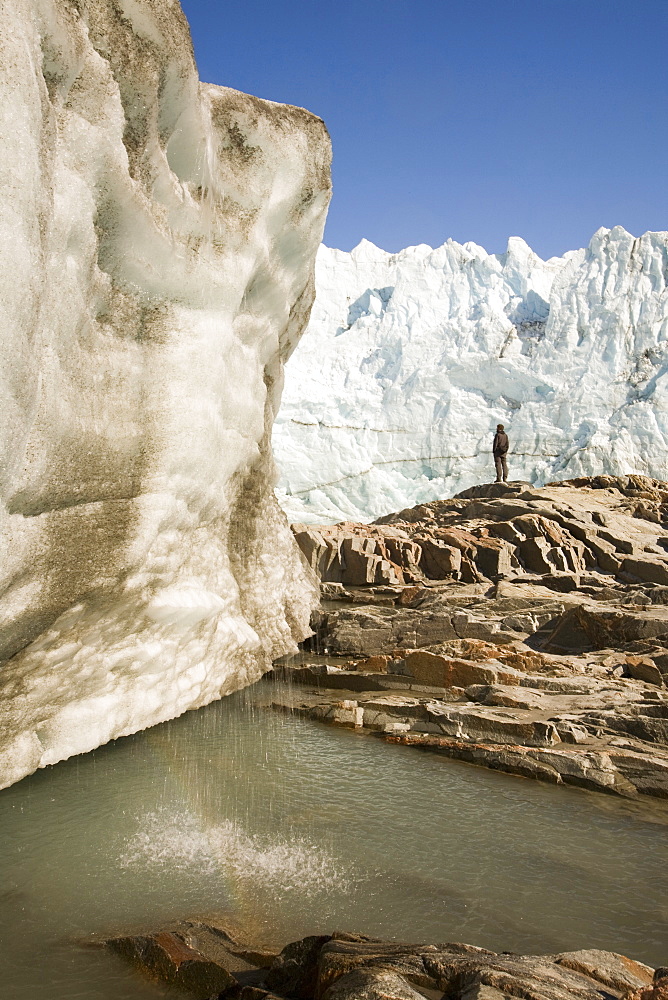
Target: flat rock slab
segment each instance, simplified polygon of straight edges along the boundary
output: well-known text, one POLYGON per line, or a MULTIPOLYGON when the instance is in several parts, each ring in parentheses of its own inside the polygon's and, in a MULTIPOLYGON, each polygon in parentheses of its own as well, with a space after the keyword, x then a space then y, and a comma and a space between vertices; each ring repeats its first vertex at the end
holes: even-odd
POLYGON ((411 667, 421 680, 440 680, 450 686, 420 685, 412 675, 362 673, 321 664, 279 671, 278 678, 307 681, 312 685, 278 685, 271 693, 273 707, 318 721, 377 733, 460 760, 522 776, 630 797, 641 795, 668 799, 668 694, 636 680, 611 676, 557 676, 528 674, 494 660, 466 661, 424 651, 407 651, 389 664, 411 667), (511 684, 479 683, 461 687, 452 681, 511 679, 511 684))
POLYGON ((644 754, 622 748, 566 746, 543 748, 504 744, 478 743, 429 735, 388 733, 384 737, 389 741, 440 754, 444 756, 506 772, 557 784, 571 785, 593 791, 610 793, 630 797, 646 795, 668 800, 668 753, 644 754))

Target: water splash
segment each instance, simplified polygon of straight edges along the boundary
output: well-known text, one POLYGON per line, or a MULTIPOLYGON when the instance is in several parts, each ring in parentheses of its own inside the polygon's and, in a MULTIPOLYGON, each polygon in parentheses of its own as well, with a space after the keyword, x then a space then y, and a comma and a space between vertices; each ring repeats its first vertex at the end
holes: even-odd
POLYGON ((313 897, 325 890, 336 890, 340 893, 349 893, 355 880, 332 856, 304 838, 287 839, 262 837, 249 834, 232 821, 226 820, 214 825, 203 825, 192 814, 164 809, 147 813, 138 818, 139 829, 125 844, 117 861, 122 869, 176 867, 182 870, 195 868, 199 874, 223 874, 237 884, 257 883, 264 891, 280 894, 297 890, 301 896, 313 897))

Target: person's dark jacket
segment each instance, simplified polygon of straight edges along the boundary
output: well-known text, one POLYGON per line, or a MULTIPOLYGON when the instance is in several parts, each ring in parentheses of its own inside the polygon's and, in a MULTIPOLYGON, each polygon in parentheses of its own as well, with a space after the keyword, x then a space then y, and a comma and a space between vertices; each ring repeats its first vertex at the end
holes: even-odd
POLYGON ((495 434, 493 444, 493 456, 503 456, 508 452, 509 444, 507 433, 497 431, 495 434))

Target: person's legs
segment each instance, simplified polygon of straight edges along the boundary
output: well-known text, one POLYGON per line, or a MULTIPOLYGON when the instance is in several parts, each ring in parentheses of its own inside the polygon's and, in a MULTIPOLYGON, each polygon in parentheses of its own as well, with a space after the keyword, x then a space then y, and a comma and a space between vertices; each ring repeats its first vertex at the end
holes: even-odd
POLYGON ((503 478, 503 482, 507 482, 508 473, 506 457, 505 455, 501 456, 503 478))
POLYGON ((496 482, 502 481, 503 471, 503 466, 505 463, 505 458, 500 455, 494 455, 494 459, 496 472, 496 482))

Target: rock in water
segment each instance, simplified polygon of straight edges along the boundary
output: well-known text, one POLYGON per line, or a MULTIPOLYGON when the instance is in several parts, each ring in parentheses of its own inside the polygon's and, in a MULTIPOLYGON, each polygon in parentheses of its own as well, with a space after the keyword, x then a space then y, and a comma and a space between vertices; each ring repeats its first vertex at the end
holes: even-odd
POLYGON ((2 467, 0 623, 2 670, 0 785, 7 785, 36 769, 203 705, 258 678, 273 660, 307 633, 309 613, 316 595, 271 489, 274 477, 269 438, 283 383, 283 365, 307 322, 313 295, 313 265, 330 194, 330 143, 323 123, 308 112, 199 82, 186 21, 177 0, 7 0, 3 18, 0 116, 2 137, 0 224, 3 361, 0 378, 2 467))
POLYGON ((187 923, 175 932, 158 932, 146 937, 123 938, 106 942, 109 947, 164 981, 176 983, 203 1000, 203 977, 218 974, 233 981, 208 1000, 273 1000, 282 997, 298 1000, 414 1000, 427 996, 444 996, 457 1000, 501 1000, 518 996, 532 1000, 612 1000, 664 1000, 662 972, 620 954, 594 949, 547 955, 500 954, 464 943, 428 944, 421 945, 382 941, 361 935, 341 932, 319 937, 310 937, 287 945, 265 972, 258 969, 251 984, 234 960, 241 952, 226 932, 200 924, 195 940, 198 950, 193 950, 187 923), (227 941, 227 949, 221 949, 221 939, 227 941))

